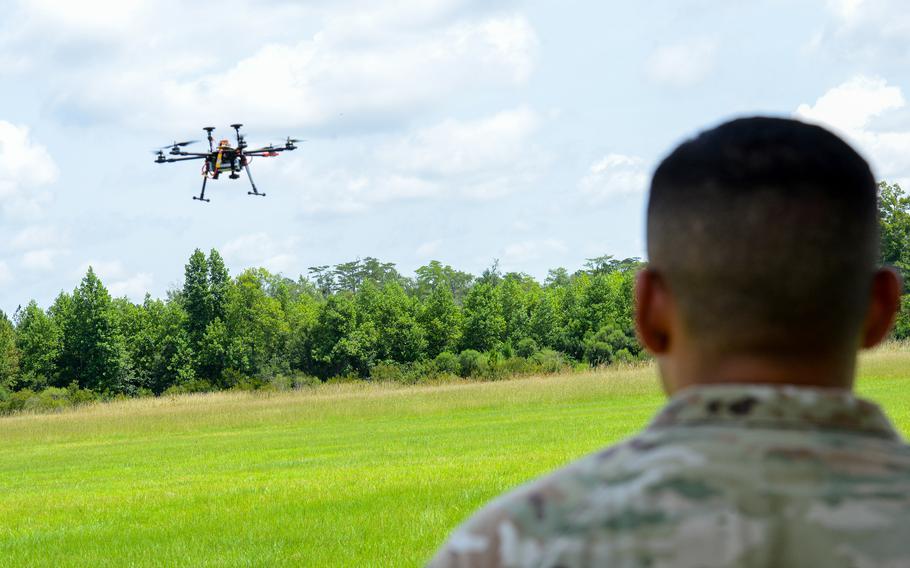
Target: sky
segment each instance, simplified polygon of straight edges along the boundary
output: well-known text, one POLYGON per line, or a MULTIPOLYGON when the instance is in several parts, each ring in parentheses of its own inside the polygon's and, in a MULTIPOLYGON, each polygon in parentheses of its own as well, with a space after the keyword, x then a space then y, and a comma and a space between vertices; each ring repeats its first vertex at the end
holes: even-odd
POLYGON ((71 291, 91 265, 114 295, 140 301, 147 292, 156 298, 181 285, 184 265, 194 249, 219 249, 233 274, 257 265, 295 278, 311 267, 371 256, 395 263, 405 275, 434 259, 477 274, 498 258, 502 269, 543 277, 551 267, 579 268, 589 258, 606 254, 644 257, 644 207, 649 176, 658 162, 680 141, 733 116, 760 114, 796 117, 828 126, 847 138, 872 164, 878 178, 910 184, 910 13, 900 0, 757 0, 749 2, 673 1, 342 0, 193 3, 170 0, 0 0, 0 308, 9 313, 33 298, 46 307, 61 290, 71 291), (191 200, 202 184, 198 162, 156 165, 151 150, 176 140, 204 139, 203 125, 226 137, 233 122, 242 122, 250 144, 281 142, 287 135, 306 139, 297 151, 252 161, 251 169, 264 198, 247 196, 246 179, 209 182, 210 204, 191 200))

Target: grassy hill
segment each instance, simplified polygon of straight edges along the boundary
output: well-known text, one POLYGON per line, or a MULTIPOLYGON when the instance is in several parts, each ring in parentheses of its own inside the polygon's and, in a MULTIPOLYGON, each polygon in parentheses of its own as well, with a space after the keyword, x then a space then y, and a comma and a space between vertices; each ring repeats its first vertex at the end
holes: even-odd
MULTIPOLYGON (((0 557, 4 566, 87 566, 232 565, 395 566, 420 565, 467 514, 496 494, 640 429, 664 401, 652 366, 500 382, 411 387, 359 384, 325 386, 309 391, 267 395, 232 393, 123 401, 52 415, 24 415, 0 419, 0 557)), ((894 345, 863 356, 859 392, 883 404, 902 432, 910 435, 910 349, 894 345)))

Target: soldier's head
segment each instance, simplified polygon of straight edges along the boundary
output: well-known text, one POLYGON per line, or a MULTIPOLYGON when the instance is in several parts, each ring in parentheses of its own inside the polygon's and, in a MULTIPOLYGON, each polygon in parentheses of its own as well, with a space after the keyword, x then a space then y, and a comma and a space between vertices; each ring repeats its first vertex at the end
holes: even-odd
MULTIPOLYGON (((689 371, 712 374, 710 367, 732 361, 783 362, 791 366, 810 361, 826 361, 843 369, 833 373, 831 386, 850 384, 857 347, 875 345, 886 336, 899 303, 900 281, 895 272, 878 268, 879 246, 876 184, 867 162, 840 138, 820 127, 788 119, 757 117, 732 120, 682 143, 659 165, 652 178, 647 217, 648 268, 639 277, 637 289, 639 333, 644 343, 658 357, 664 374, 689 371)), ((750 379, 741 369, 728 372, 731 381, 750 379)), ((724 381, 721 375, 705 381, 724 381)), ((682 382, 699 381, 694 376, 682 382)))

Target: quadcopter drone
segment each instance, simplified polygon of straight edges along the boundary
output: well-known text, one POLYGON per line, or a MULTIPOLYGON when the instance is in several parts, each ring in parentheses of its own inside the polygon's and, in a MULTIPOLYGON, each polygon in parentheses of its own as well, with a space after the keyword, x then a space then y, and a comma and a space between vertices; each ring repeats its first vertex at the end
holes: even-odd
POLYGON ((207 179, 218 179, 222 172, 230 172, 229 179, 236 179, 240 177, 240 171, 245 170, 252 188, 248 195, 263 196, 267 195, 258 191, 251 175, 249 165, 253 157, 273 157, 284 151, 297 149, 296 143, 302 141, 288 137, 283 146, 270 145, 248 151, 246 141, 240 131, 242 124, 232 124, 231 128, 235 129, 237 144, 235 148, 225 139, 220 141, 216 147, 212 133, 215 127, 204 127, 210 148, 208 152, 187 152, 182 149, 196 141, 175 142, 155 150, 156 156, 155 162, 160 164, 173 162, 193 160, 204 160, 202 169, 203 181, 200 196, 193 196, 194 200, 209 202, 205 195, 207 179), (164 151, 169 148, 168 154, 176 157, 167 157, 164 151))

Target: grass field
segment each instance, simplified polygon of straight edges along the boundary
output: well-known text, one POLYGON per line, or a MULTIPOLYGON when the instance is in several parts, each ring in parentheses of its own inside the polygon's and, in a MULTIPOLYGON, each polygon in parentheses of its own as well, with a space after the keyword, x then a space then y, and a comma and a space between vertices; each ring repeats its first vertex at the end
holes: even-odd
MULTIPOLYGON (((54 415, 17 416, 0 419, 0 566, 301 566, 405 566, 421 564, 459 521, 492 496, 641 428, 663 401, 652 367, 499 382, 401 388, 383 385, 334 385, 307 392, 265 395, 227 393, 118 402, 54 415)), ((863 357, 859 392, 883 404, 902 432, 910 435, 910 349, 892 346, 863 357)))

